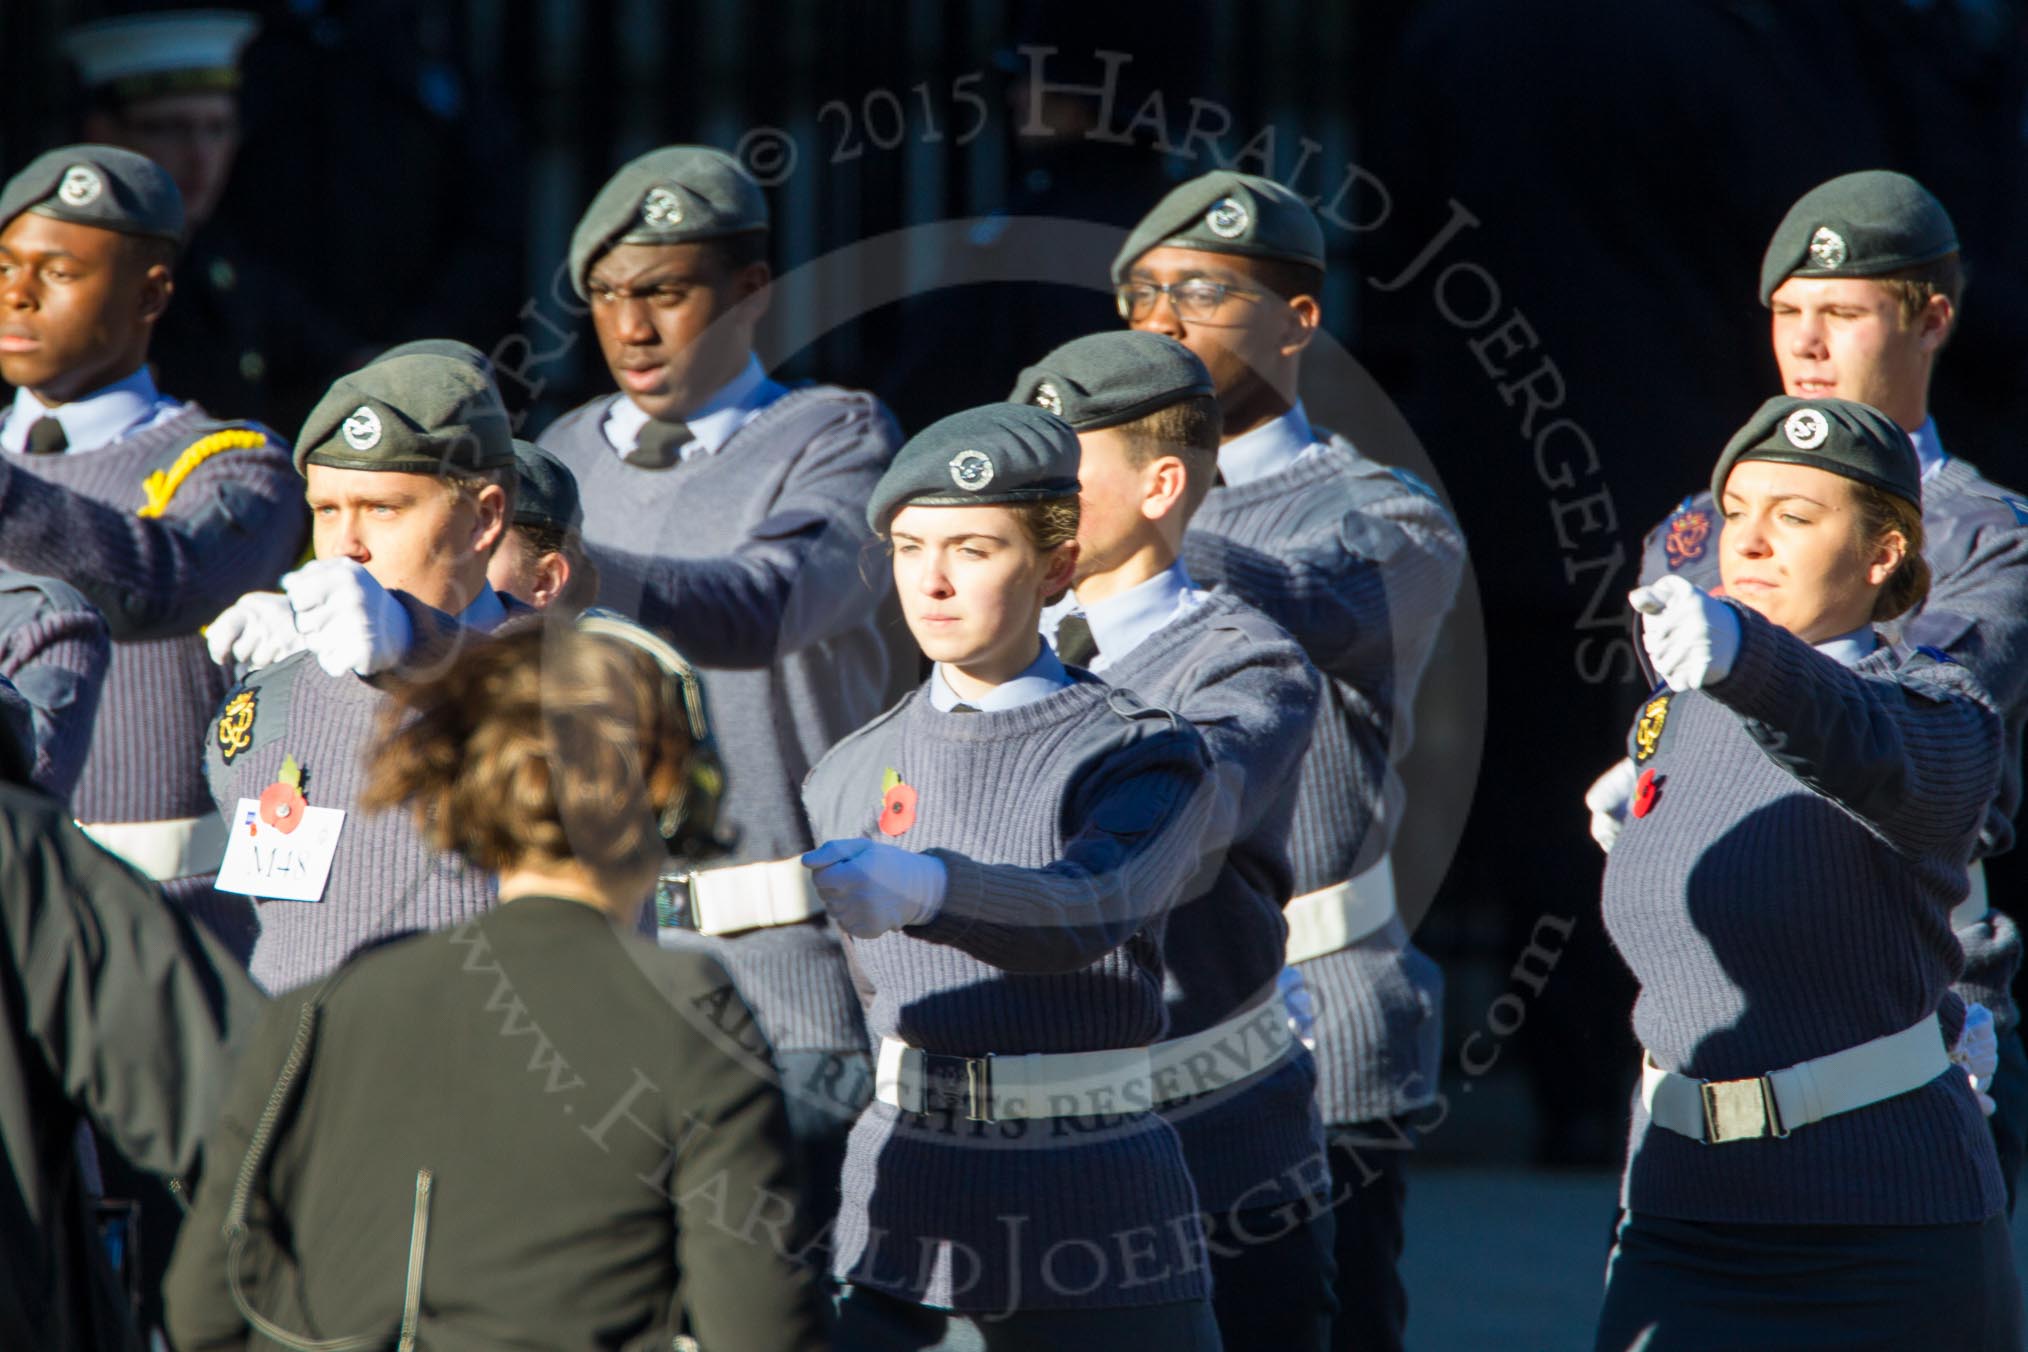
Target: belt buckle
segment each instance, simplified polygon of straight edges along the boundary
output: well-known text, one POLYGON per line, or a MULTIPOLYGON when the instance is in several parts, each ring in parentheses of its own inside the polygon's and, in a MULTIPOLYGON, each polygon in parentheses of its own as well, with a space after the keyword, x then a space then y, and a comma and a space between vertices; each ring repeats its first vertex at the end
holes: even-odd
POLYGON ((993 1120, 986 1108, 990 1103, 990 1057, 964 1057, 923 1052, 922 1057, 922 1112, 926 1114, 946 1108, 963 1114, 967 1120, 981 1122, 993 1120))
POLYGON ((657 927, 694 930, 698 928, 696 912, 691 900, 690 883, 695 874, 684 871, 658 875, 654 896, 657 927))
POLYGON ((1782 1121, 1771 1081, 1764 1075, 1756 1078, 1725 1081, 1702 1081, 1700 1085, 1706 1127, 1705 1144, 1720 1144, 1738 1140, 1768 1137, 1785 1138, 1790 1134, 1782 1121))

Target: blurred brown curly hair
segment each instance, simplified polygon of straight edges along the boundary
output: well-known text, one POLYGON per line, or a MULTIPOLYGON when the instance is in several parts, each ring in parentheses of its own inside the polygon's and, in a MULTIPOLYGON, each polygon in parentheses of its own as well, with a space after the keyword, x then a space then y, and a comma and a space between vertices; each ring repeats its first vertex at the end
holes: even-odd
POLYGON ((627 644, 579 632, 570 626, 529 623, 473 646, 441 673, 393 686, 395 703, 383 716, 361 807, 367 810, 409 809, 424 840, 493 873, 528 864, 576 861, 597 874, 622 874, 654 866, 666 853, 657 823, 682 800, 691 745, 687 724, 662 672, 648 654, 627 644))

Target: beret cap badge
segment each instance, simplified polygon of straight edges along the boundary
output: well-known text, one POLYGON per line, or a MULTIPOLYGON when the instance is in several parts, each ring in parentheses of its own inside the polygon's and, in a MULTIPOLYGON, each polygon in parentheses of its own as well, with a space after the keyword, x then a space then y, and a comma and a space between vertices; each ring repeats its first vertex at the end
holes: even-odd
POLYGON ((1842 266, 1848 258, 1848 246, 1842 234, 1828 226, 1820 226, 1812 235, 1809 245, 1809 253, 1812 260, 1817 266, 1829 270, 1834 270, 1842 266))
POLYGON ((75 207, 83 207, 96 200, 103 190, 103 182, 97 171, 87 165, 79 164, 67 168, 56 193, 65 204, 75 207))
POLYGON ((370 450, 380 442, 384 430, 377 414, 371 407, 363 405, 345 419, 341 427, 342 436, 348 445, 356 451, 370 450))
POLYGON ((960 489, 975 493, 983 490, 990 484, 994 476, 994 466, 990 457, 976 449, 967 449, 960 452, 948 463, 953 481, 960 489))
POLYGON ((1204 218, 1206 227, 1215 235, 1223 239, 1235 239, 1244 233, 1252 222, 1245 206, 1234 197, 1227 196, 1214 203, 1207 211, 1204 218))
POLYGON ((1826 439, 1829 433, 1828 421, 1822 413, 1815 409, 1806 408, 1797 410, 1788 417, 1784 424, 1784 435, 1797 449, 1808 450, 1821 445, 1826 439))
POLYGON ((641 223, 651 228, 664 229, 671 228, 682 223, 684 216, 681 200, 677 193, 666 187, 656 187, 647 192, 643 199, 640 211, 641 223))
POLYGON ((1059 416, 1063 415, 1063 400, 1060 392, 1052 382, 1042 381, 1035 388, 1031 402, 1046 411, 1059 416))

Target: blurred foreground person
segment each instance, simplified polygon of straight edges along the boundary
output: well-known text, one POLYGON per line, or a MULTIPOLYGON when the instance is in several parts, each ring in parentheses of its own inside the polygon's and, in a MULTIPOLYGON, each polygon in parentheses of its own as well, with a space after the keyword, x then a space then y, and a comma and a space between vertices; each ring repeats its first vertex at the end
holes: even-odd
POLYGON ((405 808, 432 842, 499 876, 502 906, 448 930, 366 949, 318 984, 290 993, 257 1030, 210 1149, 211 1164, 171 1267, 169 1323, 179 1349, 246 1347, 250 1328, 279 1346, 668 1348, 680 1328, 711 1349, 800 1349, 818 1345, 817 1288, 792 1255, 793 1174, 786 1118, 749 1013, 715 962, 628 936, 660 870, 707 791, 691 773, 694 686, 670 649, 658 660, 623 639, 527 627, 475 647, 441 675, 401 686, 361 801, 371 809, 405 808))
POLYGON ((26 759, 8 734, 0 733, 0 1084, 0 1192, 0 1346, 12 1349, 139 1349, 132 1309, 97 1238, 92 1211, 97 1185, 80 1158, 78 1126, 84 1121, 140 1168, 178 1176, 189 1172, 229 1079, 228 1038, 253 1021, 260 998, 229 953, 129 867, 88 840, 58 802, 31 787, 26 759))

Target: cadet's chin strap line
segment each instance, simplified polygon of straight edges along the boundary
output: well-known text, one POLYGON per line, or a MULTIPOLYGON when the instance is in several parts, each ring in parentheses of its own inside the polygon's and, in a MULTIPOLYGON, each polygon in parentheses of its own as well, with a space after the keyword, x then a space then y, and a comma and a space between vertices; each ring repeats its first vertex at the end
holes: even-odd
MULTIPOLYGON (((252 1196, 281 1115, 290 1106, 296 1084, 313 1048, 322 1001, 344 973, 343 967, 320 985, 303 1007, 291 1047, 253 1133, 238 1172, 221 1232, 228 1242, 227 1273, 228 1289, 238 1311, 255 1331, 292 1352, 358 1352, 386 1346, 386 1335, 367 1335, 319 1340, 296 1335, 267 1319, 252 1307, 242 1288, 240 1268, 249 1233, 247 1218, 252 1196)), ((417 1251, 427 1230, 428 1174, 426 1170, 418 1178, 417 1219, 413 1233, 408 1281, 409 1297, 404 1303, 403 1349, 414 1347, 414 1324, 411 1307, 420 1293, 420 1256, 417 1251)))

